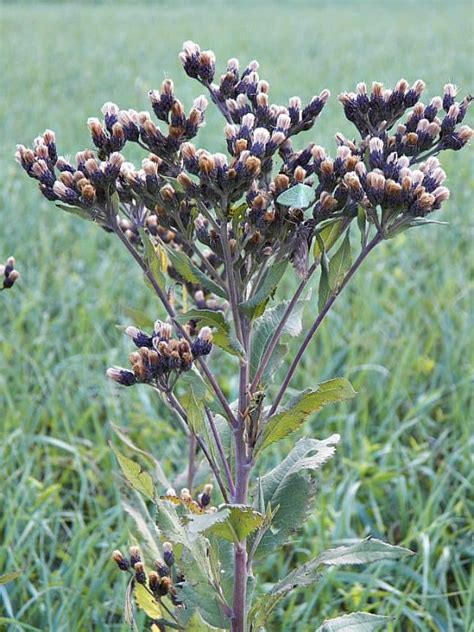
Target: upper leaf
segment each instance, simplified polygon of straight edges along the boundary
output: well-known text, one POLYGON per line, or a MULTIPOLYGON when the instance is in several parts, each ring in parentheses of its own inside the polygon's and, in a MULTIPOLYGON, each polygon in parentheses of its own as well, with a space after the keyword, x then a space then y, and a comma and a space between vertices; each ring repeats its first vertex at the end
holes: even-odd
POLYGON ((199 284, 203 286, 208 290, 216 295, 226 299, 227 295, 223 289, 198 268, 184 252, 172 249, 173 248, 166 247, 166 252, 171 263, 181 277, 189 282, 199 284))
POLYGON ((337 219, 324 226, 318 233, 320 239, 315 239, 313 253, 316 259, 324 252, 328 252, 340 237, 344 226, 344 219, 337 219))
POLYGON ((385 625, 391 620, 390 617, 383 616, 360 612, 350 614, 325 621, 315 632, 371 632, 374 630, 379 629, 381 625, 385 625))
POLYGON ((344 279, 346 273, 350 267, 352 262, 351 246, 350 241, 350 233, 348 229, 340 247, 330 260, 329 267, 329 284, 332 292, 337 291, 344 279))
POLYGON ((316 390, 309 389, 302 392, 290 401, 286 407, 268 419, 256 444, 256 454, 272 444, 280 440, 298 429, 311 414, 318 411, 325 405, 354 397, 356 393, 348 380, 341 378, 335 378, 320 384, 316 390))

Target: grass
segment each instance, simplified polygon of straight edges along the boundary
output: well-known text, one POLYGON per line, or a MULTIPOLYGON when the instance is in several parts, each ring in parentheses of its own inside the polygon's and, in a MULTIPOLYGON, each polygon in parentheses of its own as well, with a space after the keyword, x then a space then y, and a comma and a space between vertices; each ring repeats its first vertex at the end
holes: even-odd
MULTIPOLYGON (((16 255, 23 279, 13 291, 1 294, 0 415, 0 572, 22 570, 20 578, 0 588, 0 628, 8 630, 124 630, 121 619, 125 579, 109 563, 110 550, 128 542, 131 524, 120 507, 120 484, 109 446, 111 420, 129 429, 133 440, 162 458, 169 475, 181 471, 183 447, 176 432, 156 413, 155 404, 144 389, 116 393, 104 380, 104 369, 123 360, 128 349, 114 325, 126 322, 127 305, 155 316, 157 307, 142 285, 139 272, 105 233, 53 211, 12 161, 16 142, 28 143, 47 126, 56 130, 62 152, 72 152, 89 144, 85 122, 107 100, 138 109, 146 107, 146 91, 172 75, 186 103, 199 87, 185 78, 176 59, 182 40, 194 39, 216 50, 220 64, 236 54, 243 62, 256 56, 278 102, 296 93, 306 98, 328 86, 334 95, 361 80, 379 79, 390 85, 403 75, 411 81, 423 76, 433 97, 449 79, 472 92, 473 6, 456 3, 265 3, 167 3, 0 5, 1 75, 0 125, 1 211, 0 256, 16 255)), ((316 437, 340 431, 344 440, 336 458, 319 474, 319 494, 313 515, 292 544, 270 556, 260 574, 261 582, 271 582, 328 544, 369 533, 413 548, 418 554, 406 564, 327 572, 315 586, 287 598, 268 630, 310 631, 324 618, 346 609, 363 609, 396 616, 391 632, 472 631, 474 582, 468 566, 472 553, 470 438, 472 431, 472 260, 468 212, 472 210, 472 151, 445 156, 452 198, 442 216, 450 225, 423 227, 383 245, 370 259, 308 352, 294 388, 337 375, 349 376, 359 392, 357 399, 312 420, 311 430, 316 437)), ((350 131, 334 98, 311 136, 331 148, 335 129, 350 131)), ((220 138, 221 121, 212 115, 201 137, 204 146, 220 138)), ((228 370, 222 376, 228 391, 235 386, 228 370)))

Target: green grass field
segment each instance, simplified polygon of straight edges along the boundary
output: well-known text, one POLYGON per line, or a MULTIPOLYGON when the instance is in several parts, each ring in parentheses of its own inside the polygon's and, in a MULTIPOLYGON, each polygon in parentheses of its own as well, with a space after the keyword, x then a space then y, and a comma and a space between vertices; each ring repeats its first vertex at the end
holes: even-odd
MULTIPOLYGON (((198 3, 0 4, 0 173, 0 260, 14 253, 23 278, 12 291, 0 294, 0 573, 21 569, 21 577, 0 588, 0 630, 82 631, 125 630, 121 622, 125 581, 109 560, 111 550, 130 541, 131 522, 120 507, 120 478, 108 444, 112 437, 110 420, 128 429, 135 442, 160 457, 170 476, 182 470, 184 448, 180 437, 159 413, 146 389, 116 392, 105 380, 104 371, 110 364, 123 362, 129 349, 115 325, 127 323, 126 308, 137 308, 156 318, 158 307, 141 282, 140 272, 106 233, 61 213, 46 203, 12 159, 17 142, 28 144, 48 126, 57 132, 60 153, 71 153, 90 145, 85 119, 98 114, 103 101, 113 100, 123 107, 148 108, 146 92, 171 75, 185 104, 199 93, 197 84, 185 78, 176 56, 184 39, 193 39, 215 50, 221 69, 228 57, 237 56, 244 62, 256 57, 278 103, 297 93, 306 98, 328 86, 334 96, 361 81, 381 80, 389 86, 401 77, 426 79, 428 97, 438 94, 447 81, 458 83, 463 94, 474 91, 472 64, 474 20, 472 4, 423 2, 202 2, 198 3)), ((389 562, 374 567, 328 571, 315 586, 287 597, 268 630, 310 632, 325 618, 345 610, 363 609, 396 617, 390 632, 467 632, 473 630, 472 526, 472 473, 471 469, 473 324, 472 313, 473 268, 472 241, 473 151, 444 157, 452 197, 442 217, 450 225, 421 227, 385 244, 375 253, 338 305, 307 354, 294 388, 339 375, 348 377, 360 393, 350 404, 334 407, 312 420, 311 433, 321 438, 338 431, 344 438, 337 455, 318 476, 319 493, 313 516, 291 545, 270 555, 258 578, 264 586, 330 544, 370 534, 410 547, 418 554, 401 567, 389 562)), ((332 149, 335 129, 351 133, 335 97, 308 136, 332 149)), ((221 142, 222 121, 213 113, 201 136, 203 146, 221 142)), ((236 386, 228 371, 222 377, 228 393, 236 386)))

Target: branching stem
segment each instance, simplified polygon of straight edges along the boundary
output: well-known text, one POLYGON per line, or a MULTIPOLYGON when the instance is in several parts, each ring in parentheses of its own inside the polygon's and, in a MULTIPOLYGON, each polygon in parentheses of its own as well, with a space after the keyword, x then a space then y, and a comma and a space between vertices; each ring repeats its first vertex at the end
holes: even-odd
MULTIPOLYGON (((118 225, 114 217, 111 223, 111 227, 143 271, 171 319, 176 328, 187 342, 191 343, 191 339, 185 329, 176 319, 176 314, 173 308, 169 302, 164 292, 156 280, 153 274, 143 259, 126 237, 118 225)), ((228 417, 229 423, 236 423, 235 417, 230 407, 228 402, 214 376, 207 366, 202 357, 198 357, 197 360, 203 373, 204 373, 219 401, 223 407, 228 417)))
POLYGON ((373 239, 363 248, 354 262, 346 274, 337 292, 332 293, 326 302, 316 318, 300 346, 291 364, 283 382, 268 413, 268 417, 274 414, 279 405, 294 374, 311 340, 338 297, 368 255, 383 238, 378 232, 373 239))

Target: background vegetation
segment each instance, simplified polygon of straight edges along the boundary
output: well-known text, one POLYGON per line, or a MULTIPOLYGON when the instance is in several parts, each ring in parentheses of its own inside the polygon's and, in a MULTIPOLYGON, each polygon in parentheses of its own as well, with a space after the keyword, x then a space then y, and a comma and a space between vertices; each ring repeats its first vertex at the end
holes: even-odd
MULTIPOLYGON (((327 86, 334 96, 361 81, 380 80, 391 86, 401 77, 427 80, 429 97, 439 94, 447 80, 459 84, 463 94, 473 90, 473 5, 455 2, 201 3, 8 4, 0 6, 0 83, 0 259, 15 253, 23 280, 0 298, 0 572, 22 570, 20 578, 0 588, 0 630, 120 630, 125 580, 108 560, 112 549, 129 541, 130 522, 120 507, 119 480, 109 446, 111 420, 129 430, 134 442, 159 456, 170 474, 182 470, 184 447, 144 387, 125 392, 111 388, 103 374, 108 365, 125 360, 130 348, 114 325, 130 323, 129 308, 140 309, 155 319, 158 307, 141 282, 139 271, 106 233, 51 209, 12 160, 16 142, 28 143, 48 126, 56 130, 60 152, 74 152, 90 144, 85 119, 98 113, 103 101, 113 100, 123 107, 148 108, 146 93, 169 75, 175 79, 178 94, 188 105, 198 86, 184 76, 176 56, 185 38, 215 49, 221 69, 228 57, 238 56, 243 63, 257 57, 276 102, 298 93, 305 99, 327 86)), ((360 570, 327 572, 317 586, 290 596, 278 613, 271 630, 310 631, 325 617, 347 609, 365 609, 398 617, 392 631, 472 631, 474 579, 469 574, 473 522, 468 501, 472 475, 469 461, 472 412, 470 386, 473 354, 471 220, 473 186, 472 149, 462 155, 451 153, 444 157, 452 198, 443 217, 450 225, 419 228, 384 245, 373 256, 339 304, 308 353, 294 388, 339 375, 349 377, 359 392, 358 398, 312 419, 312 434, 321 438, 340 431, 344 443, 319 477, 319 495, 312 519, 291 545, 270 555, 259 579, 271 582, 325 546, 368 533, 415 549, 419 553, 402 567, 387 563, 360 570)), ((334 97, 311 133, 311 138, 332 149, 335 129, 353 134, 334 97)), ((222 120, 212 114, 200 138, 204 147, 222 143, 222 120)), ((222 373, 227 393, 234 387, 232 372, 222 373)))

